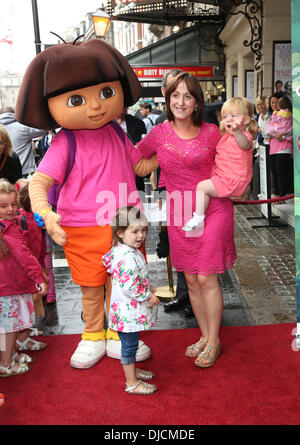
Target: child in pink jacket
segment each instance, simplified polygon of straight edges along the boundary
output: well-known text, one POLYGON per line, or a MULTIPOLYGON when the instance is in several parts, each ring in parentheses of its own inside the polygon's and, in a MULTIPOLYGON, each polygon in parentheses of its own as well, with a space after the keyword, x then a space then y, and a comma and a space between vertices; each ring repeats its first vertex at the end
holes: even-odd
POLYGON ((28 240, 27 233, 22 231, 15 221, 18 209, 17 198, 16 192, 12 184, 5 180, 0 179, 0 229, 9 252, 0 263, 0 322, 1 330, 0 334, 2 338, 4 337, 5 350, 0 352, 0 377, 7 377, 19 374, 23 374, 31 369, 32 358, 26 354, 20 354, 16 352, 16 344, 17 334, 21 331, 31 328, 34 321, 34 308, 31 294, 38 289, 41 296, 46 294, 47 288, 39 262, 32 254, 28 246, 28 240))

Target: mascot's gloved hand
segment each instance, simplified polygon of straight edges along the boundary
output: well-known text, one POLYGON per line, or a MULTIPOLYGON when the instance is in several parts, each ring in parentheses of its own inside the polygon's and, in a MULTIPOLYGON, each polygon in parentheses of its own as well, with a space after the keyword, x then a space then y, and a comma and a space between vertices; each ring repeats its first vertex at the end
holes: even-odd
POLYGON ((45 214, 43 218, 44 219, 45 227, 48 233, 51 237, 57 244, 63 246, 66 242, 66 232, 61 228, 60 224, 61 216, 56 213, 52 211, 50 211, 45 214))
POLYGON ((59 224, 60 222, 61 216, 55 213, 50 209, 48 208, 46 209, 41 211, 41 214, 34 212, 34 219, 39 227, 43 228, 45 227, 48 233, 57 244, 61 245, 65 244, 66 240, 66 236, 65 231, 61 228, 59 224), (47 224, 45 224, 45 218, 46 220, 45 214, 49 215, 49 213, 53 214, 54 213, 55 216, 49 216, 49 218, 47 224))
POLYGON ((32 179, 29 184, 29 192, 31 203, 31 207, 33 212, 38 214, 39 218, 43 220, 47 231, 51 237, 56 243, 60 245, 64 245, 66 241, 66 232, 61 228, 60 224, 61 216, 51 210, 51 207, 48 201, 48 192, 50 188, 54 183, 54 179, 47 175, 41 172, 36 171, 32 179))

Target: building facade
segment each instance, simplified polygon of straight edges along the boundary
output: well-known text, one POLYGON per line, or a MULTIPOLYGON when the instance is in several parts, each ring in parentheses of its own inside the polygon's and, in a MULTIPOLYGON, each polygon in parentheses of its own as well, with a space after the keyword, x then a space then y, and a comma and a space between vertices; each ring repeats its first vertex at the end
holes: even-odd
POLYGON ((243 2, 238 8, 233 8, 232 13, 228 15, 226 25, 220 34, 220 38, 225 47, 226 65, 226 88, 227 98, 235 96, 244 96, 254 101, 258 95, 270 96, 274 91, 276 80, 282 80, 284 85, 291 77, 291 0, 258 0, 243 2), (254 14, 250 13, 250 6, 254 8, 254 14), (242 44, 248 42, 249 45, 242 44))
POLYGON ((15 106, 18 94, 22 79, 22 77, 20 74, 6 73, 0 73, 0 108, 7 107, 11 107, 15 108, 15 106))

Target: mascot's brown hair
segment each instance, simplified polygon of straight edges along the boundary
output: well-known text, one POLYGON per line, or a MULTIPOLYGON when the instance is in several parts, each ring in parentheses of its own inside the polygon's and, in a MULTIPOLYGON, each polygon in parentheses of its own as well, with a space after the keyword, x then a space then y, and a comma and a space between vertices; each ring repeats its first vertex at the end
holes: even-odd
POLYGON ((54 129, 60 127, 51 116, 48 106, 48 99, 66 92, 90 86, 109 81, 121 81, 124 97, 124 106, 133 105, 141 95, 141 86, 134 72, 125 58, 114 48, 101 40, 93 39, 84 42, 70 43, 64 43, 48 48, 33 59, 26 72, 21 86, 16 107, 16 119, 26 125, 37 128, 48 129, 54 129))

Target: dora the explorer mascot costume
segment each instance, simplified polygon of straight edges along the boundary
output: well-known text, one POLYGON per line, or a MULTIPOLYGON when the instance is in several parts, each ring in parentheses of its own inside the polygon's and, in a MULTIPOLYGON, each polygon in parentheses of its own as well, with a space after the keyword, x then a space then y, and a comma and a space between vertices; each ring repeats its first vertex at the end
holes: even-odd
MULTIPOLYGON (((126 59, 114 48, 101 40, 93 39, 79 43, 63 43, 47 49, 35 57, 26 71, 19 94, 16 109, 16 117, 19 122, 32 127, 52 130, 60 127, 73 131, 76 143, 75 160, 67 180, 63 185, 69 160, 69 142, 63 129, 57 133, 30 183, 30 194, 32 209, 41 216, 48 232, 56 243, 64 246, 65 253, 71 272, 73 282, 81 286, 84 326, 82 338, 70 361, 72 367, 83 369, 93 366, 106 354, 111 357, 121 359, 121 344, 117 332, 104 330, 104 287, 106 287, 106 309, 108 315, 110 295, 110 282, 101 258, 112 247, 112 235, 110 223, 116 210, 122 205, 137 205, 138 195, 135 184, 135 175, 144 176, 158 167, 156 157, 146 161, 126 137, 122 138, 111 123, 121 112, 124 106, 133 105, 140 97, 141 89, 138 79, 126 59), (48 199, 48 191, 54 183, 63 184, 59 197, 56 213, 52 211, 48 199)), ((136 361, 146 360, 151 354, 150 348, 140 341, 136 361)))

